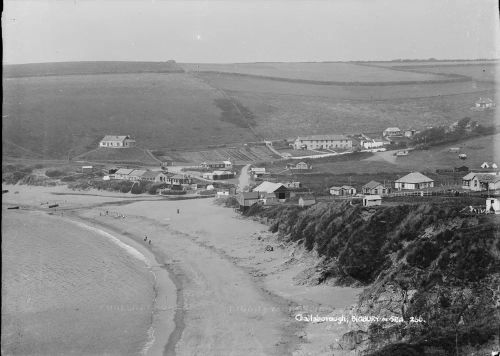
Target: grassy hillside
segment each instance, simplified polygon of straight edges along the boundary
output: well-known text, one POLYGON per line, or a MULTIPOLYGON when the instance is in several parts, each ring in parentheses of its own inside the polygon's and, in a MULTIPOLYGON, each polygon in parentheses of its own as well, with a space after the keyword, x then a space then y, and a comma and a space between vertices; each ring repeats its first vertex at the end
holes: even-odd
POLYGON ((95 148, 102 137, 107 134, 130 134, 136 138, 138 146, 151 148, 203 146, 218 143, 254 141, 256 136, 243 124, 246 120, 240 113, 221 106, 228 100, 215 89, 188 75, 179 73, 143 73, 139 74, 109 74, 8 78, 4 79, 3 137, 31 151, 38 152, 46 157, 59 158, 66 157, 70 149, 72 155, 80 154, 95 148))
MULTIPOLYGON (((179 73, 182 68, 175 63, 92 62, 88 63, 60 63, 5 66, 3 109, 3 139, 9 141, 8 154, 12 156, 28 155, 49 158, 62 158, 77 155, 96 148, 99 140, 104 134, 129 134, 136 137, 139 146, 164 151, 167 157, 170 149, 202 151, 210 146, 215 146, 317 133, 381 132, 385 127, 393 126, 421 128, 454 122, 466 116, 486 125, 491 125, 495 111, 470 111, 474 102, 479 96, 495 97, 495 84, 485 80, 463 79, 447 83, 450 76, 436 82, 428 82, 434 78, 441 78, 440 73, 416 73, 413 68, 401 70, 352 63, 286 63, 235 65, 263 72, 264 77, 235 75, 217 72, 197 72, 179 73), (333 85, 317 82, 322 78, 328 81, 335 80, 343 82, 333 85)), ((447 75, 464 75, 463 65, 447 67, 441 71, 447 75)), ((476 64, 467 63, 467 71, 477 71, 476 64)))
POLYGON ((257 207, 248 211, 248 215, 257 215, 271 219, 271 231, 278 231, 288 240, 297 242, 309 250, 314 250, 327 259, 317 266, 310 278, 311 284, 335 280, 337 284, 363 285, 367 287, 361 296, 355 314, 383 317, 397 316, 403 318, 404 322, 398 323, 385 322, 361 325, 352 332, 368 335, 353 346, 362 352, 374 351, 376 355, 452 355, 457 347, 461 350, 460 354, 481 354, 482 347, 493 340, 498 331, 498 314, 495 306, 499 297, 497 287, 499 281, 500 253, 498 216, 468 216, 460 212, 464 206, 480 203, 471 200, 441 201, 437 204, 430 203, 369 208, 347 204, 321 203, 304 210, 297 207, 287 207, 279 206, 267 209, 257 207), (424 322, 410 323, 411 317, 422 318, 424 322))

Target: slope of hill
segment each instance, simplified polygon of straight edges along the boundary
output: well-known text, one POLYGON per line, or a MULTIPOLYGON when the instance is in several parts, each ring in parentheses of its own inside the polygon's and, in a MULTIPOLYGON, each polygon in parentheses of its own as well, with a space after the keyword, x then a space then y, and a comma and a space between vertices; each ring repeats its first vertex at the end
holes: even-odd
POLYGON ((106 74, 135 73, 181 73, 185 71, 173 61, 161 62, 110 62, 66 62, 8 65, 4 65, 4 77, 8 78, 38 76, 50 76, 73 75, 106 74))
POLYGON ((105 134, 128 134, 135 137, 139 146, 148 148, 205 146, 216 143, 255 141, 255 134, 245 126, 248 114, 240 104, 237 110, 232 108, 238 104, 196 78, 182 73, 143 73, 139 74, 110 74, 5 78, 4 83, 3 122, 3 137, 28 150, 41 153, 44 157, 59 158, 86 152, 97 147, 99 141, 105 134))
POLYGON ((468 116, 482 124, 491 125, 496 111, 470 111, 477 97, 495 97, 495 84, 482 79, 474 66, 482 63, 446 67, 444 81, 428 82, 443 73, 416 73, 413 68, 395 70, 391 67, 381 68, 382 63, 358 65, 350 63, 274 63, 264 68, 266 77, 215 72, 178 72, 181 67, 174 62, 158 63, 94 62, 90 63, 65 63, 35 64, 5 67, 3 109, 3 138, 15 143, 9 146, 9 153, 12 157, 34 152, 45 158, 61 158, 81 154, 97 147, 98 140, 107 134, 128 134, 135 137, 140 147, 163 150, 166 154, 173 149, 190 151, 203 150, 210 146, 233 145, 265 139, 279 139, 299 135, 321 133, 381 132, 387 126, 413 127, 417 129, 429 126, 448 124, 468 116), (324 75, 327 80, 352 81, 339 85, 319 84, 315 82, 324 75), (449 82, 449 75, 460 75, 460 81, 449 82), (465 73, 471 73, 467 80, 463 80, 465 73), (280 76, 285 76, 288 81, 282 81, 280 76), (363 85, 360 80, 371 85, 363 85))
POLYGON ((73 158, 73 160, 82 160, 90 162, 98 162, 131 163, 143 165, 157 165, 160 163, 155 159, 144 149, 135 147, 133 148, 120 149, 106 148, 98 148, 73 158))

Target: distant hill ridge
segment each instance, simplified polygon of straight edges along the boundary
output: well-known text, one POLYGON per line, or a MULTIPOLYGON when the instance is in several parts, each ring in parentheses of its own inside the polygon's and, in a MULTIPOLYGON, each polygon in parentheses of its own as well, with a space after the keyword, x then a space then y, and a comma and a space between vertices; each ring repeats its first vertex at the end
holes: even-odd
POLYGON ((9 78, 25 77, 48 76, 77 75, 106 74, 143 73, 184 73, 184 69, 178 65, 175 61, 171 60, 164 62, 142 62, 108 61, 82 62, 63 62, 43 63, 3 65, 4 77, 9 78))

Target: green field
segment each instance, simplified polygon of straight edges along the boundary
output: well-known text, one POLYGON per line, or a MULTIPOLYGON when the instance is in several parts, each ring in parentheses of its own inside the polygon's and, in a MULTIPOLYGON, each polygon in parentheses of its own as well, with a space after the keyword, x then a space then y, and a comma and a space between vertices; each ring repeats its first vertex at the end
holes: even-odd
MULTIPOLYGON (((3 109, 3 138, 4 154, 12 157, 47 158, 64 158, 81 154, 96 148, 99 141, 106 134, 128 134, 135 137, 139 147, 163 151, 165 156, 173 155, 182 156, 179 152, 192 152, 182 159, 189 161, 207 156, 217 156, 219 152, 205 153, 213 147, 235 146, 234 155, 244 158, 243 143, 271 139, 281 139, 305 134, 335 133, 380 132, 388 126, 420 129, 425 127, 449 124, 467 116, 485 125, 492 125, 495 115, 494 111, 473 112, 469 109, 479 97, 495 97, 495 84, 481 80, 471 80, 428 82, 428 74, 402 70, 349 63, 274 63, 265 67, 265 71, 275 71, 274 78, 197 71, 180 73, 177 63, 163 63, 93 62, 89 63, 67 63, 5 66, 3 109), (349 83, 331 85, 315 82, 321 69, 325 71, 323 79, 349 80, 349 83), (299 74, 305 81, 282 80, 277 76, 299 74), (419 76, 423 81, 411 84, 402 84, 419 76), (366 85, 360 85, 360 80, 364 80, 366 85)), ((441 69, 443 62, 424 62, 435 65, 435 70, 452 71, 444 74, 466 75, 463 63, 441 69)), ((477 71, 482 62, 467 62, 467 71, 477 71)), ((258 160, 259 154, 248 152, 252 160, 258 160)))

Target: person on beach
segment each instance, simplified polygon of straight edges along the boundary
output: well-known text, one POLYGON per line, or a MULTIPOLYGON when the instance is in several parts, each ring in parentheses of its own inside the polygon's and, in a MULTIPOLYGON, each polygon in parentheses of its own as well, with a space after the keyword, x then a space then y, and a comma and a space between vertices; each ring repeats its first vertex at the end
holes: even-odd
POLYGON ((180 209, 177 209, 177 214, 181 213, 180 212, 180 209))
POLYGON ((145 235, 144 240, 145 241, 147 241, 147 235, 145 235))
POLYGON ((149 245, 151 245, 151 240, 149 240, 149 245))

